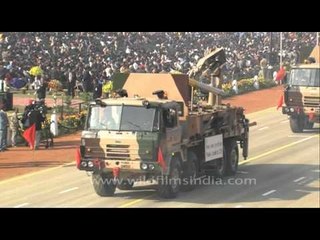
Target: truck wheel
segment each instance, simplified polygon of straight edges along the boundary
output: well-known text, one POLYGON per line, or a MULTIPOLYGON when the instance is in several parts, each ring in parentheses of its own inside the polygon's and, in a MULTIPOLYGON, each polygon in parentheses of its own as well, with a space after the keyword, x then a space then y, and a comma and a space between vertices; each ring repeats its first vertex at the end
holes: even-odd
POLYGON ((99 173, 93 173, 92 177, 93 185, 95 191, 98 195, 103 197, 108 196, 113 196, 116 188, 116 186, 111 175, 107 175, 99 173))
POLYGON ((131 190, 133 188, 134 182, 133 180, 127 181, 129 180, 122 180, 121 183, 120 182, 117 186, 118 189, 123 190, 131 190))
POLYGON ((188 158, 187 162, 183 165, 183 171, 182 178, 181 191, 189 191, 193 190, 196 186, 195 184, 196 182, 195 180, 197 176, 197 169, 196 164, 198 160, 198 159, 195 153, 191 151, 189 152, 188 153, 188 158))
POLYGON ((304 121, 303 120, 301 117, 290 117, 290 127, 292 131, 292 132, 297 133, 301 133, 303 130, 304 121))
POLYGON ((163 198, 175 198, 177 195, 180 189, 181 173, 181 167, 179 162, 178 159, 172 159, 170 170, 170 172, 168 176, 161 176, 158 183, 158 195, 163 198))
POLYGON ((227 163, 226 156, 226 149, 227 148, 223 147, 223 157, 220 159, 214 161, 216 161, 216 165, 214 171, 214 177, 217 178, 223 178, 226 174, 227 163))
POLYGON ((239 156, 239 152, 237 143, 234 139, 230 139, 230 140, 226 142, 226 162, 227 166, 226 169, 226 173, 228 176, 232 176, 236 174, 238 168, 239 156))
POLYGON ((305 129, 312 129, 314 125, 314 122, 310 122, 309 120, 306 120, 305 127, 304 125, 305 129))

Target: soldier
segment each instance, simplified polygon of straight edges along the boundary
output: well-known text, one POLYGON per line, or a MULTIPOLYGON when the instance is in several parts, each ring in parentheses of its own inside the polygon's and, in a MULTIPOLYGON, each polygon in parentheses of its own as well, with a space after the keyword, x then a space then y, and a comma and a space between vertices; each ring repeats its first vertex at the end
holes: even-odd
POLYGON ((42 122, 44 122, 45 118, 42 112, 41 113, 39 109, 36 109, 32 110, 29 116, 30 120, 30 125, 33 126, 31 125, 35 124, 36 131, 35 144, 35 150, 39 149, 39 146, 41 138, 42 122))
POLYGON ((19 127, 19 123, 17 115, 18 111, 17 107, 14 112, 10 118, 9 126, 12 133, 11 137, 12 147, 16 147, 16 139, 19 127))
POLYGON ((8 122, 8 118, 6 112, 5 113, 3 109, 4 107, 4 103, 2 102, 0 102, 0 151, 8 150, 7 149, 7 134, 8 122))

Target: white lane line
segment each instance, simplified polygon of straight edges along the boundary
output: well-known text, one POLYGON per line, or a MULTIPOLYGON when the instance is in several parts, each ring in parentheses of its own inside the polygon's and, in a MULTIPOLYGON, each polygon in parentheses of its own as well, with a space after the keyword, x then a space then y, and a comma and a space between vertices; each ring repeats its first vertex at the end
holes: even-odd
POLYGON ((276 190, 272 190, 267 192, 263 194, 262 195, 262 196, 266 196, 271 194, 275 192, 276 192, 276 190))
POLYGON ((258 129, 259 131, 264 130, 270 128, 267 126, 265 127, 261 127, 263 128, 258 129))
POLYGON ((248 174, 248 172, 242 171, 237 171, 238 173, 243 174, 248 174))
POLYGON ((298 189, 294 190, 297 192, 308 193, 313 193, 310 191, 302 190, 298 189))
POLYGON ((269 198, 270 201, 278 201, 282 199, 279 198, 269 198))
POLYGON ((298 185, 304 185, 312 181, 314 179, 311 178, 307 178, 309 179, 306 179, 298 183, 298 185))
POLYGON ((285 120, 283 121, 279 122, 283 124, 290 122, 289 121, 289 120, 285 120))
POLYGON ((305 179, 305 177, 301 177, 299 178, 294 180, 293 182, 295 182, 295 183, 300 181, 304 179, 305 179))
POLYGON ((14 206, 14 208, 18 208, 26 206, 30 204, 31 203, 25 203, 21 204, 14 206))
POLYGON ((315 169, 317 170, 312 170, 312 172, 318 172, 319 174, 320 170, 320 169, 315 169))
POLYGON ((79 189, 77 188, 79 187, 74 187, 60 192, 58 193, 61 194, 66 193, 71 191, 79 189))

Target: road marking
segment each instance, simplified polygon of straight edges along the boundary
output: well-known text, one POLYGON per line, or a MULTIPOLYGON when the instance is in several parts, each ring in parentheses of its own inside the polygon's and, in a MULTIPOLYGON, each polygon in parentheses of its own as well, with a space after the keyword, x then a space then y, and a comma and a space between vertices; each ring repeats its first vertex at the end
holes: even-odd
POLYGON ((304 179, 305 179, 305 177, 301 177, 299 178, 294 180, 293 182, 295 182, 295 183, 300 181, 304 179))
POLYGON ((319 137, 319 135, 313 135, 311 136, 297 141, 283 146, 269 151, 264 153, 248 159, 243 161, 238 164, 241 165, 242 165, 247 163, 261 158, 271 154, 282 150, 298 144, 300 143, 316 137, 319 137))
POLYGON ((242 171, 237 171, 238 173, 243 174, 248 174, 248 172, 242 171))
POLYGON ((275 112, 275 107, 271 107, 269 108, 255 112, 253 112, 245 115, 250 116, 251 119, 252 117, 252 115, 256 117, 261 116, 261 115, 266 113, 269 112, 275 112))
POLYGON ((21 204, 14 206, 14 208, 18 208, 23 207, 29 205, 29 203, 25 203, 21 204))
POLYGON ((298 183, 298 185, 303 185, 307 183, 312 181, 314 179, 310 178, 308 179, 306 179, 298 183))
POLYGON ((259 131, 264 130, 270 128, 267 126, 265 127, 261 127, 263 128, 258 129, 259 131))
POLYGON ((135 204, 143 201, 155 195, 156 194, 151 194, 153 195, 150 195, 144 198, 133 200, 135 201, 131 201, 127 203, 120 205, 119 208, 125 208, 131 206, 135 204))
MULTIPOLYGON (((313 135, 309 137, 304 139, 302 139, 297 141, 283 146, 269 151, 254 157, 248 159, 239 163, 239 165, 242 165, 252 161, 256 160, 273 153, 276 152, 280 151, 287 148, 298 144, 302 142, 306 141, 315 137, 319 137, 319 135, 313 135)), ((134 205, 135 204, 141 202, 146 199, 154 195, 150 195, 145 198, 135 200, 119 206, 119 208, 123 208, 134 205)), ((271 194, 272 193, 277 190, 272 190, 271 194)), ((270 194, 269 192, 268 194, 270 194)))
POLYGON ((313 193, 310 191, 297 189, 294 191, 298 192, 307 193, 313 193))
POLYGON ((59 192, 59 194, 61 194, 65 193, 79 189, 79 187, 75 187, 59 192))
POLYGON ((271 201, 280 201, 282 199, 278 198, 272 197, 268 199, 271 201))
POLYGON ((312 170, 312 172, 318 172, 319 174, 320 170, 320 169, 315 169, 317 170, 312 170))
POLYGON ((54 167, 38 171, 26 174, 19 176, 14 177, 4 180, 0 181, 0 185, 3 184, 11 182, 17 180, 19 180, 34 176, 44 173, 56 170, 60 168, 62 168, 68 166, 74 165, 74 162, 69 162, 71 163, 68 163, 54 167))
POLYGON ((285 123, 288 123, 289 121, 290 120, 286 120, 279 122, 283 124, 285 123))
POLYGON ((262 196, 266 196, 271 194, 275 192, 276 192, 276 190, 272 190, 267 192, 263 194, 262 195, 262 196))

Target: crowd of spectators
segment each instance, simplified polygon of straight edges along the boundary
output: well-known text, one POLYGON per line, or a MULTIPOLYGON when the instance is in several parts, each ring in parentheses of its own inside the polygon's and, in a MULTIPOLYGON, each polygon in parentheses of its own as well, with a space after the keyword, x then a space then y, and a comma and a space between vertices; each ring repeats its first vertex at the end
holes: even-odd
MULTIPOLYGON (((29 71, 32 66, 40 66, 43 71, 42 80, 47 81, 53 79, 61 81, 65 88, 73 88, 77 81, 82 83, 85 91, 92 91, 98 83, 111 78, 115 72, 149 72, 156 73, 174 70, 186 73, 192 68, 208 49, 215 47, 223 47, 226 52, 227 61, 224 71, 224 81, 230 81, 257 75, 260 69, 262 59, 275 66, 279 64, 279 33, 259 32, 2 32, 0 38, 0 78, 9 81, 13 78, 26 78, 30 81, 36 80, 29 75, 29 71)), ((292 32, 283 34, 283 60, 292 63, 298 62, 301 48, 307 46, 316 46, 316 32, 292 32)))

